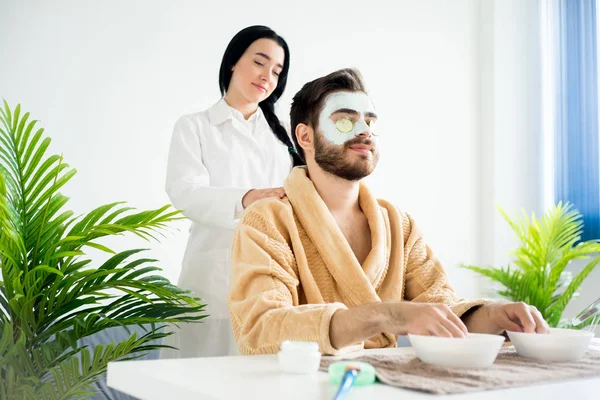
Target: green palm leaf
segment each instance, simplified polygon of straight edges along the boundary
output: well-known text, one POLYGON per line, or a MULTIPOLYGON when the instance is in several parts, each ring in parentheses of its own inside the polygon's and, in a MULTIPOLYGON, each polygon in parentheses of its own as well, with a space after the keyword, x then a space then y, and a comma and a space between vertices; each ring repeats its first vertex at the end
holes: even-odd
POLYGON ((590 261, 573 280, 566 273, 566 268, 572 260, 587 259, 600 251, 600 244, 597 239, 580 243, 583 226, 581 214, 570 204, 558 203, 544 214, 539 220, 534 214, 530 217, 524 213, 516 218, 512 218, 499 207, 499 211, 513 230, 520 243, 518 247, 511 253, 514 257, 512 264, 517 268, 462 266, 487 277, 501 285, 498 294, 513 301, 521 301, 536 306, 551 326, 557 326, 568 303, 576 294, 582 282, 592 271, 600 261, 599 256, 590 261))
POLYGON ((145 352, 163 347, 155 342, 168 335, 164 324, 184 322, 197 322, 206 317, 202 300, 176 287, 159 274, 158 260, 140 256, 144 250, 138 249, 116 252, 100 242, 105 237, 126 234, 136 235, 146 240, 155 240, 171 222, 181 218, 181 214, 167 206, 145 211, 137 211, 121 202, 103 205, 81 216, 75 216, 71 210, 65 209, 69 199, 60 193, 60 189, 72 179, 76 171, 66 164, 61 155, 46 155, 51 141, 26 112, 23 116, 19 105, 12 110, 6 102, 0 109, 0 329, 0 399, 61 399, 81 398, 89 395, 90 385, 102 375, 109 361, 139 357, 145 352), (143 327, 147 332, 138 338, 135 333, 124 342, 97 347, 93 352, 77 343, 81 339, 110 327, 128 327, 133 325, 143 327), (87 256, 87 248, 99 249, 110 256, 97 267, 93 267, 94 261, 87 256))

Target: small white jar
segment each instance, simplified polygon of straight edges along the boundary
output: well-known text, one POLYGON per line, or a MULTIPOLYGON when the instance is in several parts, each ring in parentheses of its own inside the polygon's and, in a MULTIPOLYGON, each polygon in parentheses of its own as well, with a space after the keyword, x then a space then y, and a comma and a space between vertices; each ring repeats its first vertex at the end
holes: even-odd
POLYGON ((318 371, 320 365, 321 355, 319 351, 318 344, 315 342, 291 341, 284 341, 281 346, 281 350, 278 354, 278 359, 281 371, 290 373, 305 374, 318 371))

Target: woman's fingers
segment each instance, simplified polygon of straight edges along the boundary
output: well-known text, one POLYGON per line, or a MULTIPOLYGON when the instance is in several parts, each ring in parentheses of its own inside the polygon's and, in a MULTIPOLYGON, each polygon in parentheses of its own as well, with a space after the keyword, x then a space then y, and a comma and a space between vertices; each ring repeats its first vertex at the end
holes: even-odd
POLYGON ((278 188, 264 189, 261 193, 261 197, 259 198, 276 197, 282 198, 286 196, 284 188, 280 187, 282 188, 278 188))

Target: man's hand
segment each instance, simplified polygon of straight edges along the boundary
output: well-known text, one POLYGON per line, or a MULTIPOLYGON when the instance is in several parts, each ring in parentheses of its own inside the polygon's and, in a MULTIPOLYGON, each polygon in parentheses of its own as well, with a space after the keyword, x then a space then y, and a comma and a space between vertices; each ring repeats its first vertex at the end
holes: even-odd
POLYGON ((415 334, 451 337, 466 337, 467 329, 465 325, 449 307, 443 304, 406 302, 374 303, 337 311, 333 315, 330 322, 330 341, 333 347, 338 349, 358 343, 375 335, 382 332, 388 332, 403 335, 410 333, 415 334))
POLYGON ((428 303, 397 302, 399 303, 388 303, 389 323, 386 331, 392 332, 401 335, 412 334, 447 337, 465 337, 468 333, 467 328, 461 319, 445 304, 428 303))
POLYGON ((242 199, 242 205, 244 209, 256 201, 263 198, 272 197, 278 197, 281 199, 286 195, 283 186, 278 188, 258 189, 252 189, 245 194, 242 199))
POLYGON ((549 327, 537 309, 524 303, 492 303, 481 306, 464 315, 462 321, 447 305, 432 303, 416 303, 405 301, 404 302, 374 303, 337 311, 333 315, 330 322, 330 340, 333 347, 339 349, 362 341, 382 332, 388 332, 400 335, 414 334, 449 337, 464 337, 470 332, 499 334, 506 330, 524 332, 549 333, 549 327))
POLYGON ((549 333, 549 326, 540 313, 535 307, 522 302, 514 303, 503 303, 499 302, 485 305, 476 310, 470 315, 464 318, 465 323, 471 332, 488 333, 501 333, 506 330, 511 331, 530 333, 549 333))

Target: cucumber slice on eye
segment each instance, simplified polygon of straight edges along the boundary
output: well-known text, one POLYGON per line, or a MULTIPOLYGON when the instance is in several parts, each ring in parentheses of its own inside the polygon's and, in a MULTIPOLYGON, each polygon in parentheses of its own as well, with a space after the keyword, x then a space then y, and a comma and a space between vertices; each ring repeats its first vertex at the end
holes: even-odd
POLYGON ((368 126, 371 128, 371 132, 374 136, 378 136, 377 131, 376 133, 377 126, 376 121, 372 120, 368 122, 368 126))
POLYGON ((335 125, 338 131, 342 132, 343 133, 348 133, 352 131, 353 129, 354 123, 350 120, 346 118, 343 118, 336 121, 335 125))

